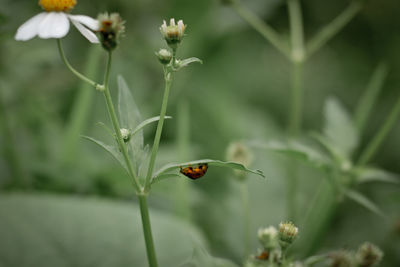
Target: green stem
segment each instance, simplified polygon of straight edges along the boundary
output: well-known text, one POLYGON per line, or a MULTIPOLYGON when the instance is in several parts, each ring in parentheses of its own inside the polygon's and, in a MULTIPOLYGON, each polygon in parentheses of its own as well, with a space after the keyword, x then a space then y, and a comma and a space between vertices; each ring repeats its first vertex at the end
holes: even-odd
MULTIPOLYGON (((188 152, 190 144, 190 114, 189 103, 186 97, 179 98, 179 101, 177 107, 177 142, 179 158, 181 162, 187 161, 188 156, 188 152)), ((179 179, 178 182, 176 196, 176 200, 177 214, 184 219, 190 221, 191 217, 190 202, 190 183, 188 179, 179 179)))
POLYGON ((151 155, 145 183, 144 192, 148 192, 150 188, 152 175, 153 173, 155 162, 157 155, 158 150, 161 137, 164 121, 166 113, 170 89, 172 82, 172 73, 170 72, 164 67, 165 87, 163 99, 160 114, 160 118, 158 122, 151 155))
MULTIPOLYGON (((64 162, 69 162, 75 158, 77 152, 79 137, 83 130, 85 126, 90 113, 90 109, 94 98, 95 90, 89 90, 89 86, 86 82, 82 82, 74 99, 74 103, 71 112, 70 117, 65 129, 65 134, 63 146, 63 158, 64 162)), ((100 56, 101 49, 97 47, 92 47, 89 52, 84 74, 85 73, 92 77, 97 75, 100 56)))
POLYGON ((372 158, 379 148, 387 136, 389 132, 393 127, 400 113, 400 97, 399 97, 396 102, 389 115, 385 122, 377 133, 371 141, 367 146, 362 152, 358 161, 358 165, 363 165, 367 163, 372 158))
POLYGON ((310 40, 307 46, 307 53, 308 57, 312 55, 316 52, 322 47, 350 22, 361 9, 362 5, 359 1, 352 1, 350 5, 339 15, 330 23, 323 28, 318 34, 310 40))
POLYGON ((288 58, 290 58, 290 54, 289 47, 284 43, 279 35, 271 26, 267 24, 258 17, 252 12, 241 4, 240 1, 235 1, 232 5, 233 8, 239 16, 254 28, 258 32, 268 41, 279 51, 288 58))
POLYGON ((149 264, 150 267, 156 267, 158 266, 157 261, 152 233, 147 201, 147 195, 140 194, 138 195, 139 201, 141 214, 143 230, 145 240, 147 255, 148 260, 149 264))
POLYGON ((105 99, 109 115, 112 122, 118 144, 123 156, 128 169, 130 175, 133 179, 133 184, 135 188, 137 194, 140 194, 142 192, 138 178, 134 170, 130 159, 128 153, 127 148, 123 140, 120 130, 119 122, 118 121, 112 101, 109 88, 109 78, 111 66, 112 58, 112 52, 108 52, 108 59, 106 71, 104 81, 104 90, 103 92, 105 99))
POLYGON ((302 72, 303 64, 300 62, 294 62, 291 77, 291 95, 290 93, 291 100, 288 127, 289 136, 292 138, 297 136, 300 131, 302 122, 303 104, 303 93, 304 95, 302 84, 302 72))
POLYGON ((243 219, 243 233, 244 249, 244 253, 243 257, 244 261, 246 260, 250 253, 250 219, 251 218, 249 202, 249 194, 247 181, 246 177, 240 184, 242 203, 243 215, 242 213, 243 219))
POLYGON ((302 12, 299 0, 288 0, 288 7, 290 27, 291 43, 291 55, 292 61, 297 62, 303 62, 305 55, 305 51, 303 23, 302 12))
POLYGON ((61 40, 62 39, 57 39, 57 42, 60 55, 64 63, 70 71, 83 81, 87 82, 89 84, 97 89, 102 90, 103 88, 103 86, 93 81, 73 68, 65 56, 65 54, 62 47, 61 40))

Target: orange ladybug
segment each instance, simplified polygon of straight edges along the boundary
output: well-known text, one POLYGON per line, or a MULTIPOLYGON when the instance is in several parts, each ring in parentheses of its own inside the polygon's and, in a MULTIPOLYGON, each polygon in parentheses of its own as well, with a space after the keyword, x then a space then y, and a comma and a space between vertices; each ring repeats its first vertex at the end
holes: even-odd
POLYGON ((194 167, 189 166, 184 168, 180 167, 180 173, 194 180, 204 176, 207 171, 208 167, 208 164, 206 163, 204 164, 199 164, 198 166, 194 167))
POLYGON ((265 261, 269 259, 269 252, 264 250, 260 255, 259 255, 255 257, 259 260, 261 260, 265 261))

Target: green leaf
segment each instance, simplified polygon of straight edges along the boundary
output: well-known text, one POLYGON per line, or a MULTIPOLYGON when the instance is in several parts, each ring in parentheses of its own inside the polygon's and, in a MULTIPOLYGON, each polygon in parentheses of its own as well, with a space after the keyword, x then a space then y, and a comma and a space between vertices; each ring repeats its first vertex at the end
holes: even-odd
POLYGON ((362 168, 355 170, 356 178, 357 183, 374 182, 381 182, 398 184, 400 183, 400 179, 399 175, 392 173, 386 171, 381 169, 368 167, 362 167, 362 168))
POLYGON ((116 146, 107 145, 100 141, 91 137, 82 135, 82 137, 98 145, 104 149, 112 155, 120 164, 124 169, 128 172, 125 162, 121 154, 116 146))
POLYGON ((337 150, 346 157, 350 158, 351 154, 358 144, 359 139, 357 130, 351 117, 347 111, 341 103, 335 98, 329 98, 326 103, 324 112, 325 120, 325 125, 323 131, 324 135, 334 147, 337 147, 337 150))
MULTIPOLYGON (((154 122, 159 121, 160 117, 161 116, 156 116, 151 118, 150 118, 146 120, 141 123, 133 130, 131 134, 132 136, 134 135, 141 130, 146 126, 149 124, 154 122)), ((166 116, 163 118, 168 119, 172 119, 172 117, 170 116, 166 116)))
POLYGON ((327 170, 330 166, 330 161, 325 155, 309 146, 303 144, 299 142, 290 142, 289 144, 277 141, 273 141, 265 144, 258 143, 256 146, 260 148, 264 148, 275 152, 284 154, 295 159, 297 159, 310 164, 315 167, 327 170))
POLYGON ((195 57, 191 57, 191 58, 184 59, 182 60, 178 60, 176 64, 178 65, 178 66, 177 70, 178 69, 185 67, 192 63, 198 63, 202 64, 203 63, 200 59, 195 57))
MULTIPOLYGON (((0 247, 0 266, 28 267, 32 266, 51 267, 85 267, 89 266, 104 267, 148 266, 139 207, 133 203, 113 201, 90 197, 76 197, 49 195, 13 194, 1 194, 0 199, 0 234, 1 238, 0 247)), ((190 258, 194 248, 198 246, 205 246, 204 238, 196 228, 169 214, 152 208, 151 213, 151 221, 159 266, 180 266, 190 258)))
POLYGON ((353 190, 346 190, 345 193, 346 196, 372 212, 382 217, 386 217, 379 207, 374 203, 366 197, 360 193, 353 190))
POLYGON ((388 73, 388 68, 386 64, 380 63, 373 73, 365 91, 360 100, 354 115, 355 121, 359 132, 362 132, 372 111, 377 99, 380 92, 383 86, 388 73))
POLYGON ((196 247, 193 252, 193 253, 192 257, 190 261, 180 266, 183 267, 238 267, 238 266, 230 261, 223 259, 214 257, 209 254, 205 249, 200 247, 196 247))
POLYGON ((114 139, 115 139, 115 135, 113 131, 105 124, 103 122, 99 122, 96 124, 100 126, 104 129, 105 129, 108 134, 114 139))
MULTIPOLYGON (((203 160, 198 160, 194 161, 175 164, 175 163, 168 164, 163 167, 160 169, 153 175, 152 182, 153 183, 157 182, 159 176, 160 177, 161 177, 169 172, 173 171, 180 168, 180 167, 184 167, 190 165, 204 164, 206 163, 210 166, 226 167, 228 168, 249 172, 255 174, 256 174, 265 178, 265 177, 262 171, 258 170, 252 170, 247 168, 243 165, 239 163, 233 162, 225 162, 217 160, 207 159, 201 159, 203 160)), ((164 177, 163 179, 164 179, 168 177, 164 177)))
MULTIPOLYGON (((129 88, 126 83, 123 77, 120 74, 118 77, 118 89, 119 94, 118 101, 118 107, 120 123, 120 127, 128 129, 131 131, 139 125, 142 120, 140 112, 134 100, 129 88)), ((140 128, 131 138, 128 143, 129 149, 130 154, 133 161, 134 170, 138 171, 143 161, 145 156, 143 151, 144 145, 143 131, 140 128)))

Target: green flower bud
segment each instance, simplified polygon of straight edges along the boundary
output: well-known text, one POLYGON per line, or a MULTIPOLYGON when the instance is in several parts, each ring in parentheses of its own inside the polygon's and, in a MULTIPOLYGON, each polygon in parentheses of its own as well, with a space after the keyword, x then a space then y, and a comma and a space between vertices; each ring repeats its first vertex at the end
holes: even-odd
POLYGON ((383 256, 383 252, 380 249, 380 248, 371 243, 367 242, 364 242, 359 248, 356 254, 356 259, 358 266, 363 267, 368 267, 377 266, 381 260, 383 256))
POLYGON ((159 51, 155 53, 161 63, 165 65, 169 64, 172 58, 172 53, 169 51, 165 49, 160 49, 159 51))
POLYGON ((276 248, 278 245, 278 231, 275 227, 271 226, 270 226, 266 228, 262 228, 258 230, 258 238, 260 242, 263 246, 265 250, 270 250, 276 248))
POLYGON ((122 138, 123 139, 125 143, 129 142, 130 138, 131 138, 131 134, 129 130, 124 128, 121 128, 120 131, 122 138))
POLYGON ((297 238, 298 234, 298 228, 291 222, 287 222, 283 223, 280 223, 279 226, 279 242, 282 248, 282 249, 286 249, 289 245, 293 243, 293 241, 297 238))
POLYGON ((107 13, 103 13, 98 16, 99 26, 100 41, 104 49, 108 51, 112 51, 118 46, 120 37, 124 33, 125 29, 124 22, 121 17, 118 13, 113 13, 109 14, 107 13))
POLYGON ((161 33, 169 46, 174 49, 176 49, 176 47, 182 40, 184 36, 184 32, 186 27, 183 22, 182 20, 179 20, 177 24, 175 24, 175 19, 171 17, 170 21, 170 25, 167 25, 165 20, 164 19, 163 23, 160 28, 161 33))

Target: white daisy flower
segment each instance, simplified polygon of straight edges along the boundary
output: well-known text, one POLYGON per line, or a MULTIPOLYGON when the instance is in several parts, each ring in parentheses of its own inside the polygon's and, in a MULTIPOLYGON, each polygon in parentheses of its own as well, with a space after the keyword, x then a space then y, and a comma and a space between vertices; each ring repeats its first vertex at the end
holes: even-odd
POLYGON ((70 26, 70 20, 83 36, 93 43, 99 43, 99 40, 93 31, 97 31, 99 26, 98 21, 90 17, 83 15, 71 15, 67 12, 71 10, 76 5, 77 1, 75 0, 40 0, 39 5, 47 12, 43 12, 31 18, 18 28, 15 39, 19 41, 26 41, 38 36, 43 39, 54 38, 62 38, 68 34, 70 26))

